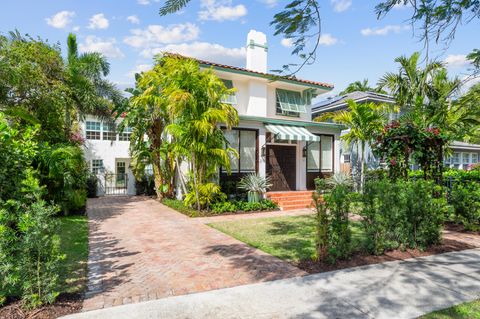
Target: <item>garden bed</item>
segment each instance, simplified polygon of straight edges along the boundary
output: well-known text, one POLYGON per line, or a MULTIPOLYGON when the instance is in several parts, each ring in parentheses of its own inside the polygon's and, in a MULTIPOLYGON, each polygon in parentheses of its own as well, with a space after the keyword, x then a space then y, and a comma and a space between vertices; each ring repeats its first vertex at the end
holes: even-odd
MULTIPOLYGON (((284 260, 309 273, 318 273, 366 265, 438 254, 476 248, 480 246, 466 242, 461 239, 449 238, 444 238, 441 245, 432 246, 423 251, 417 249, 395 250, 388 251, 378 256, 366 253, 362 243, 365 237, 361 224, 356 221, 350 221, 350 227, 352 234, 352 248, 354 252, 348 259, 340 260, 333 264, 314 261, 315 249, 314 235, 315 231, 313 214, 302 216, 284 216, 256 219, 220 222, 208 225, 212 227, 265 252, 284 260)), ((454 226, 447 225, 447 229, 454 226)), ((480 233, 479 238, 478 243, 480 243, 480 233)))
POLYGON ((477 248, 479 247, 462 242, 449 239, 444 239, 442 244, 432 246, 423 251, 416 249, 396 250, 388 251, 381 255, 376 256, 360 252, 355 253, 348 260, 340 260, 333 264, 322 262, 318 262, 311 260, 303 260, 295 264, 296 266, 310 274, 330 271, 361 266, 386 262, 426 256, 445 253, 455 251, 459 251, 469 249, 477 248))
POLYGON ((74 313, 80 312, 82 308, 83 296, 79 294, 61 294, 54 304, 42 306, 42 307, 29 311, 22 308, 21 301, 10 301, 7 306, 0 308, 0 318, 5 319, 23 319, 27 318, 44 319, 51 319, 74 313))
POLYGON ((83 293, 86 287, 87 277, 88 241, 88 224, 86 216, 68 216, 66 217, 60 217, 60 225, 61 249, 66 258, 63 262, 59 275, 59 290, 61 294, 53 304, 44 306, 30 311, 23 309, 20 300, 14 299, 7 300, 6 306, 0 307, 0 318, 5 319, 22 319, 26 318, 45 319, 55 318, 80 311, 82 307, 83 297, 83 293))
POLYGON ((207 211, 208 210, 203 210, 199 211, 191 208, 184 205, 182 201, 174 199, 164 199, 160 202, 165 205, 189 217, 195 218, 198 217, 209 217, 231 215, 252 214, 257 213, 261 213, 275 211, 280 211, 278 207, 277 208, 258 210, 250 210, 246 211, 244 210, 220 212, 216 212, 211 210, 207 211))

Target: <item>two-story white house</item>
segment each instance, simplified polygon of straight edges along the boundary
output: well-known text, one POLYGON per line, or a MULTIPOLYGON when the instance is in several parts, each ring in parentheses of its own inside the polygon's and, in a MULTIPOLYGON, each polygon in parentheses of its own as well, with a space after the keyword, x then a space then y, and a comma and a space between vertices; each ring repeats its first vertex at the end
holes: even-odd
MULTIPOLYGON (((241 68, 207 61, 197 60, 201 68, 213 68, 220 79, 224 81, 227 87, 236 88, 236 95, 228 97, 227 102, 232 104, 238 111, 240 120, 239 125, 231 130, 225 130, 225 136, 231 146, 237 150, 239 157, 231 159, 232 174, 228 175, 224 170, 219 171, 219 182, 235 181, 245 174, 252 173, 270 176, 273 185, 270 191, 289 191, 310 190, 314 188, 314 178, 327 176, 339 171, 340 161, 340 134, 343 126, 332 123, 312 122, 311 103, 312 98, 332 90, 334 85, 325 83, 299 79, 292 77, 280 77, 267 73, 268 66, 267 62, 268 50, 266 35, 251 29, 248 35, 246 47, 246 68, 241 68)), ((123 140, 126 136, 117 136, 114 141, 109 140, 108 126, 104 129, 103 124, 88 118, 83 127, 86 139, 85 154, 94 172, 107 171, 128 175, 128 194, 136 193, 129 168, 128 142, 123 140)))

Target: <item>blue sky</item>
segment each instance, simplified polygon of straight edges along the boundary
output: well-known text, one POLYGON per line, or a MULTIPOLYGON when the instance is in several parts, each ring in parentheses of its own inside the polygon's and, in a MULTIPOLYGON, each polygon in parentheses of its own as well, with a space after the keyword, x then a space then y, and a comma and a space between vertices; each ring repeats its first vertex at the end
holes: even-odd
MULTIPOLYGON (((268 25, 272 18, 290 0, 195 0, 182 12, 164 17, 157 14, 163 0, 84 0, 80 1, 66 0, 16 0, 3 3, 0 13, 0 32, 5 33, 16 28, 21 32, 47 39, 51 42, 58 42, 64 47, 68 32, 77 33, 81 51, 100 51, 108 57, 111 64, 111 80, 123 88, 133 85, 133 72, 148 68, 152 63, 152 55, 163 50, 175 51, 215 62, 244 66, 246 37, 249 30, 254 28, 267 34, 269 49, 269 69, 275 69, 286 63, 298 61, 290 55, 287 40, 273 36, 273 29, 268 25)), ((423 43, 419 41, 406 21, 410 13, 410 8, 397 8, 385 18, 377 20, 373 10, 377 1, 353 0, 326 0, 321 2, 323 36, 315 64, 307 66, 296 76, 303 78, 335 84, 335 92, 342 90, 348 83, 366 78, 373 84, 386 72, 396 70, 394 58, 403 54, 408 55, 423 48, 423 43)), ((432 47, 430 55, 447 62, 450 73, 463 76, 469 67, 464 56, 477 46, 480 24, 478 20, 459 28, 455 39, 446 51, 442 45, 432 47)))

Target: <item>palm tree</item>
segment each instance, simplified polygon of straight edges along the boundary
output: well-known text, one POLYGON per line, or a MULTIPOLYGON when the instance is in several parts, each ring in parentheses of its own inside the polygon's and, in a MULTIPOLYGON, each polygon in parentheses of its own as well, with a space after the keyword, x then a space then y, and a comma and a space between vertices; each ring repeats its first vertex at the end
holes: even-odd
POLYGON ((110 65, 104 56, 98 52, 78 53, 78 45, 75 34, 70 33, 67 40, 67 45, 68 49, 66 63, 66 72, 67 76, 66 80, 67 84, 70 89, 70 97, 72 101, 71 105, 67 105, 65 116, 67 133, 69 133, 71 128, 71 115, 78 115, 82 117, 87 114, 91 114, 97 116, 102 119, 110 119, 114 105, 123 103, 124 98, 118 89, 112 83, 104 78, 110 73, 110 65))
POLYGON ((356 81, 349 84, 346 89, 339 93, 339 95, 344 95, 348 93, 357 92, 355 91, 368 92, 373 92, 385 94, 386 92, 384 91, 380 88, 374 88, 369 85, 368 80, 369 79, 365 79, 362 81, 356 81))
POLYGON ((410 57, 400 56, 394 61, 400 64, 398 73, 388 72, 378 81, 378 86, 383 89, 388 89, 395 98, 398 106, 403 110, 413 111, 423 113, 425 104, 427 101, 427 94, 430 82, 435 72, 441 70, 444 65, 440 62, 430 62, 423 68, 419 67, 420 52, 415 52, 410 57))
POLYGON ((175 120, 167 127, 167 131, 173 135, 178 153, 183 154, 189 159, 193 190, 196 194, 197 209, 201 208, 198 187, 209 181, 217 171, 219 166, 230 168, 230 155, 234 150, 225 147, 226 141, 218 124, 222 123, 227 129, 238 124, 238 114, 234 106, 222 102, 225 95, 233 93, 233 89, 227 89, 223 83, 211 69, 200 70, 197 61, 180 57, 172 56, 164 60, 169 80, 164 87, 164 93, 168 98, 171 117, 175 120))
POLYGON ((349 128, 349 131, 341 137, 348 145, 357 144, 357 150, 360 144, 360 190, 363 191, 365 170, 365 152, 366 144, 372 142, 374 137, 383 127, 386 121, 386 116, 384 112, 385 107, 382 105, 376 104, 372 102, 368 103, 357 103, 352 100, 348 100, 348 110, 344 110, 330 113, 326 113, 315 119, 315 121, 323 121, 327 119, 331 119, 335 122, 343 124, 349 128))

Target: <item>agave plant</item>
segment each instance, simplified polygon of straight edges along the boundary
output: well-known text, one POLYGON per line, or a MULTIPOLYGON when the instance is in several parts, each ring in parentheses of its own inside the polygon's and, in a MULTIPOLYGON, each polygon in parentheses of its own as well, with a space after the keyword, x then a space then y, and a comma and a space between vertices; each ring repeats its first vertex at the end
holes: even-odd
POLYGON ((260 196, 268 190, 272 185, 268 176, 264 177, 257 174, 249 174, 243 177, 242 177, 238 184, 238 188, 242 189, 247 191, 248 195, 248 202, 257 202, 260 200, 260 196))
POLYGON ((337 172, 330 177, 326 179, 326 183, 329 187, 333 188, 337 186, 345 186, 350 187, 353 185, 353 181, 350 175, 343 172, 337 172))

